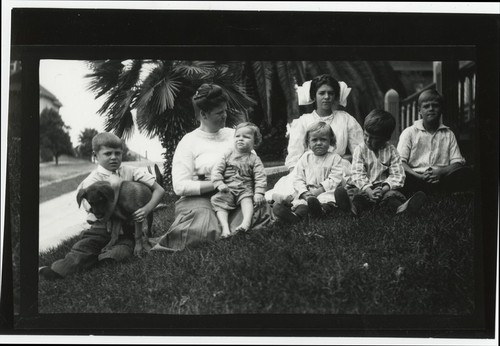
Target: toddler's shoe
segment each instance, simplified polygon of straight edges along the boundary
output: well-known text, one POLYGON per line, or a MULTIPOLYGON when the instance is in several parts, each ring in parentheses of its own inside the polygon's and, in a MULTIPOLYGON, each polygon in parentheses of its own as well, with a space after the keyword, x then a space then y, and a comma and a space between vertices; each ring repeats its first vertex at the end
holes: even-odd
POLYGON ((39 275, 39 278, 42 278, 46 280, 52 280, 61 279, 64 277, 53 271, 50 267, 46 266, 41 266, 38 271, 39 275))
POLYGON ((319 201, 316 197, 310 196, 312 197, 308 197, 306 201, 307 201, 308 209, 311 214, 312 215, 316 217, 320 217, 324 215, 321 203, 319 201))
POLYGON ((273 208, 273 212, 276 217, 281 220, 287 223, 296 223, 298 222, 302 219, 288 207, 285 206, 281 203, 274 203, 273 208))
POLYGON ((425 202, 426 198, 426 194, 422 191, 418 191, 410 198, 404 203, 397 208, 396 214, 399 214, 405 212, 405 211, 412 214, 416 213, 422 206, 425 202))

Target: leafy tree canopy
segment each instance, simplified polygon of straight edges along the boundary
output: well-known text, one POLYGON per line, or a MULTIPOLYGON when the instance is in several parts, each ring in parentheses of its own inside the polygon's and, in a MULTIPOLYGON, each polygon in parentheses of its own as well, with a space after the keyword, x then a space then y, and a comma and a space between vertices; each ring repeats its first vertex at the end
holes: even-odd
POLYGON ((47 157, 49 156, 55 158, 56 164, 57 166, 59 157, 64 154, 73 156, 73 147, 68 131, 70 128, 66 125, 57 111, 51 108, 45 108, 40 115, 40 150, 42 155, 47 157))

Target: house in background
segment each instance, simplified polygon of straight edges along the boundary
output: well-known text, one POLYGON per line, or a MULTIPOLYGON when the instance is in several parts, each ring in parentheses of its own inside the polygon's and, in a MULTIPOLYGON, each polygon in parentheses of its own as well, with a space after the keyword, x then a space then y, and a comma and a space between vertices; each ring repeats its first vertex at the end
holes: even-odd
POLYGON ((54 94, 53 94, 47 89, 41 85, 39 86, 40 90, 40 99, 39 97, 40 105, 39 109, 40 111, 40 115, 45 108, 53 109, 58 112, 62 105, 61 103, 54 94))
MULTIPOLYGON (((10 89, 9 102, 13 105, 12 112, 21 110, 21 108, 16 106, 21 105, 22 73, 22 66, 21 61, 13 60, 10 64, 10 89)), ((39 113, 41 114, 44 109, 49 108, 53 109, 59 112, 59 110, 62 106, 62 104, 54 94, 44 87, 45 86, 39 85, 39 113)))

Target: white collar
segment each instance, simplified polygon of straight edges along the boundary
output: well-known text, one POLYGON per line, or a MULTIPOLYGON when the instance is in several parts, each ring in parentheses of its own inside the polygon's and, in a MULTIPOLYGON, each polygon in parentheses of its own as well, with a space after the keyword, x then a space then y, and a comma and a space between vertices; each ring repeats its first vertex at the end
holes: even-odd
MULTIPOLYGON (((430 132, 426 130, 423 124, 423 120, 421 119, 414 121, 414 123, 415 127, 420 130, 427 132, 430 132)), ((436 132, 443 129, 448 129, 450 128, 442 123, 441 122, 439 126, 436 130, 436 132)))
MULTIPOLYGON (((106 175, 110 176, 114 173, 113 172, 105 168, 98 164, 97 167, 97 172, 106 175)), ((121 169, 121 165, 117 170, 117 172, 121 169)))

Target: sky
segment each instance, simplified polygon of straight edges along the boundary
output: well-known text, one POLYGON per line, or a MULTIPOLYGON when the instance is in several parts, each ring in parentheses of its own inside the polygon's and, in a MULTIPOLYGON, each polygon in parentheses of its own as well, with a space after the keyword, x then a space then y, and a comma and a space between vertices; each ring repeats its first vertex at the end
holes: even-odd
MULTIPOLYGON (((104 123, 105 118, 96 113, 104 101, 104 98, 94 99, 94 94, 87 90, 89 80, 84 77, 89 72, 84 61, 74 60, 40 60, 40 84, 56 96, 62 104, 59 112, 64 122, 71 128, 69 131, 72 143, 75 148, 79 143, 78 136, 86 128, 93 128, 100 132, 104 130, 104 123)), ((153 161, 163 161, 162 154, 164 151, 158 138, 149 139, 142 135, 136 128, 131 138, 126 143, 130 150, 134 151, 145 157, 153 161)))

